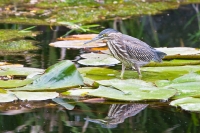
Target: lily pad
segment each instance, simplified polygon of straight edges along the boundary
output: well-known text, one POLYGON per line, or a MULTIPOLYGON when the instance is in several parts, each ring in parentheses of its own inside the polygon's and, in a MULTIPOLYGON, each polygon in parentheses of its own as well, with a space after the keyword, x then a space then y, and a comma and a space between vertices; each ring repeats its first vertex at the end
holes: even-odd
MULTIPOLYGON (((172 80, 174 79, 190 72, 200 71, 200 66, 179 66, 175 67, 143 67, 141 68, 142 76, 142 80, 154 82, 158 80, 172 80)), ((90 78, 91 79, 98 80, 111 79, 118 78, 120 79, 121 68, 119 68, 119 70, 110 69, 103 67, 81 67, 83 68, 78 68, 78 69, 84 77, 90 78)), ((124 77, 124 79, 138 79, 138 75, 136 71, 132 70, 125 70, 124 77)))
POLYGON ((173 66, 161 67, 155 67, 157 68, 153 67, 142 67, 141 70, 145 71, 160 72, 160 73, 168 71, 169 72, 175 71, 175 72, 179 71, 178 72, 182 71, 183 73, 183 71, 188 72, 193 72, 200 71, 200 65, 190 66, 192 65, 185 65, 187 66, 183 66, 173 67, 175 66, 171 67, 173 66))
POLYGON ((120 61, 119 61, 113 57, 109 55, 103 54, 91 53, 87 53, 89 54, 82 54, 81 57, 83 58, 87 58, 85 59, 79 60, 78 63, 84 65, 98 66, 105 65, 112 65, 120 63, 120 61))
POLYGON ((142 80, 136 79, 128 79, 124 80, 118 79, 112 79, 110 80, 103 80, 95 81, 98 83, 105 86, 111 86, 116 88, 120 90, 131 90, 138 89, 142 87, 148 87, 146 88, 150 87, 150 88, 155 86, 150 82, 146 82, 142 80))
POLYGON ((144 66, 152 67, 156 67, 163 66, 163 67, 168 66, 178 66, 193 65, 200 65, 200 61, 198 60, 188 60, 179 59, 175 59, 171 60, 167 60, 169 61, 165 60, 161 63, 155 62, 151 62, 144 66))
POLYGON ((175 106, 179 106, 183 109, 189 111, 200 111, 200 98, 186 97, 184 98, 178 99, 171 102, 170 105, 175 106))
POLYGON ((200 54, 200 50, 195 48, 185 47, 175 47, 171 48, 155 48, 158 50, 164 52, 168 55, 191 55, 200 54))
POLYGON ((103 97, 105 98, 118 100, 123 101, 132 101, 149 100, 167 100, 171 97, 176 93, 176 90, 172 89, 162 89, 154 87, 143 88, 139 89, 128 89, 124 88, 123 90, 124 92, 121 91, 113 88, 109 87, 100 86, 97 90, 96 88, 95 90, 88 93, 89 96, 99 97, 103 97), (123 93, 126 91, 130 91, 129 92, 128 94, 123 93))
POLYGON ((33 68, 23 67, 7 66, 8 65, 4 66, 0 66, 0 75, 2 76, 11 75, 26 76, 27 76, 34 73, 43 73, 44 71, 44 69, 33 68))
POLYGON ((26 100, 30 101, 37 100, 37 101, 42 100, 52 99, 59 96, 59 93, 55 92, 10 92, 11 94, 15 94, 18 99, 22 100, 26 100))
POLYGON ((84 88, 86 89, 75 89, 69 90, 65 92, 61 93, 62 95, 75 96, 84 96, 88 94, 90 92, 94 90, 94 89, 89 88, 91 89, 87 88, 89 89, 84 88))
POLYGON ((24 86, 33 82, 33 79, 26 79, 22 80, 8 80, 6 81, 0 80, 0 88, 5 88, 3 89, 7 88, 10 88, 24 86))
POLYGON ((11 102, 18 99, 17 98, 15 95, 11 94, 4 94, 0 93, 0 103, 11 102))
POLYGON ((189 73, 174 79, 175 80, 170 81, 164 80, 160 80, 155 82, 158 87, 171 88, 172 88, 176 89, 178 93, 172 98, 175 99, 187 97, 191 96, 194 97, 200 97, 200 75, 195 73, 189 73))
POLYGON ((96 42, 87 44, 83 44, 87 41, 89 40, 71 40, 69 41, 60 41, 54 42, 49 44, 50 46, 64 48, 73 48, 78 49, 85 48, 100 47, 106 46, 106 44, 101 42, 96 42))
POLYGON ((68 60, 64 60, 50 67, 46 70, 44 74, 35 80, 34 80, 32 84, 22 87, 10 89, 13 90, 29 90, 29 91, 53 90, 64 88, 69 88, 77 86, 84 85, 83 80, 80 74, 77 70, 75 66, 75 64, 68 60))
POLYGON ((178 83, 191 82, 196 82, 200 81, 200 75, 196 73, 191 72, 191 73, 183 75, 183 76, 177 78, 172 81, 174 83, 178 83))

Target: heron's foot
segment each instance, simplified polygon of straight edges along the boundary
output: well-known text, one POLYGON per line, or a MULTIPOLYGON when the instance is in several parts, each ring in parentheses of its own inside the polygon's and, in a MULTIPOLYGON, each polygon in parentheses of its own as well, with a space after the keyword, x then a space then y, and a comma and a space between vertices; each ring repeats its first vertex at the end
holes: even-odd
POLYGON ((124 79, 123 75, 120 75, 120 78, 123 79, 124 79))

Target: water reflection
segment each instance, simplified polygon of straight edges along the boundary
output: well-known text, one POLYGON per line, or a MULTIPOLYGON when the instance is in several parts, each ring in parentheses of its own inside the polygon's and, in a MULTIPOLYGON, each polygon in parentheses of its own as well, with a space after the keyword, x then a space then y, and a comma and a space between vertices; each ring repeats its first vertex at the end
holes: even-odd
POLYGON ((123 123, 126 118, 131 117, 136 115, 146 108, 149 105, 147 104, 112 104, 111 106, 110 104, 109 110, 107 116, 103 119, 99 119, 85 118, 85 120, 91 122, 99 124, 104 128, 116 128, 118 124, 123 123))

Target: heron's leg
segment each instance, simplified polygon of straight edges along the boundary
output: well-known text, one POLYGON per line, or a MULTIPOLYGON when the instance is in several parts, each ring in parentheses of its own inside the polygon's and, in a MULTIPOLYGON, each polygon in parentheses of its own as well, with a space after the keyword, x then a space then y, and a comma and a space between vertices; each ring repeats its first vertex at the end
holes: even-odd
POLYGON ((122 68, 120 78, 123 79, 123 77, 125 70, 126 66, 122 63, 122 68))
POLYGON ((139 66, 136 64, 134 64, 134 67, 137 72, 139 76, 139 79, 143 78, 142 77, 141 71, 140 70, 140 66, 139 66))

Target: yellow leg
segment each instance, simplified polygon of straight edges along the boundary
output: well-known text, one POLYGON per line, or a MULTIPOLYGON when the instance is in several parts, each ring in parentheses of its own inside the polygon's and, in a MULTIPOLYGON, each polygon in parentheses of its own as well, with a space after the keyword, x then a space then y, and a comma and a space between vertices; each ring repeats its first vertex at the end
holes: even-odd
POLYGON ((122 68, 120 78, 123 79, 123 77, 125 70, 126 66, 122 63, 122 68))

